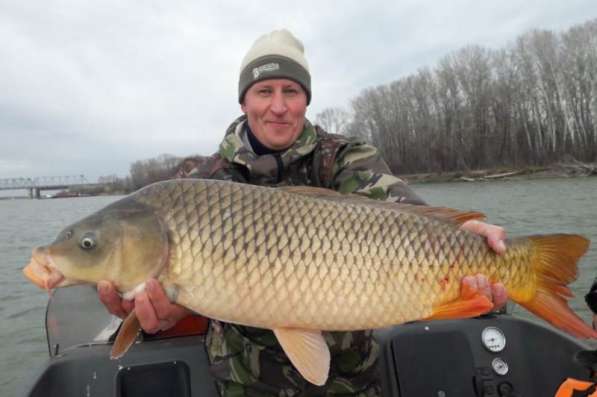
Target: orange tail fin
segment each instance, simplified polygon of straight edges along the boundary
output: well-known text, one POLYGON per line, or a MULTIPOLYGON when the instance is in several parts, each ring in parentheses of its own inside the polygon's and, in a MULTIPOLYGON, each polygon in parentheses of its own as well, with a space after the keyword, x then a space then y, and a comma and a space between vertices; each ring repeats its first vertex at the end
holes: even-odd
POLYGON ((579 235, 557 234, 541 236, 529 236, 533 248, 532 267, 536 274, 537 284, 537 290, 535 296, 530 301, 519 301, 514 297, 512 298, 528 310, 549 322, 555 326, 575 336, 582 338, 597 338, 597 332, 590 327, 572 311, 567 302, 573 295, 567 285, 576 279, 577 271, 577 262, 589 247, 589 240, 579 235))

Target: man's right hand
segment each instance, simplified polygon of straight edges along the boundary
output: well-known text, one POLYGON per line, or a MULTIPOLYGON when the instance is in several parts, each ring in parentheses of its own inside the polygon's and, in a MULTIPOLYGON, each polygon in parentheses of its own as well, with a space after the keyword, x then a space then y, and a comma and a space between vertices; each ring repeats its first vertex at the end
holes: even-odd
POLYGON ((98 284, 98 292, 100 301, 104 304, 110 313, 121 318, 125 318, 134 308, 141 326, 145 332, 152 334, 162 330, 166 330, 174 326, 178 321, 193 313, 184 307, 170 302, 164 290, 157 280, 151 279, 146 282, 145 290, 135 296, 134 300, 126 300, 122 299, 111 282, 107 281, 100 281, 98 284))

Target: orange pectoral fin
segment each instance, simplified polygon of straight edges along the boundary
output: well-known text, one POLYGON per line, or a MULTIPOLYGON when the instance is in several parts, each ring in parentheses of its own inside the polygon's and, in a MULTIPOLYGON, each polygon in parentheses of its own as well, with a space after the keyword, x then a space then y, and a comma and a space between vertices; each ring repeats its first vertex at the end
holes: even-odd
POLYGON ((425 319, 429 320, 451 319, 475 317, 486 313, 492 310, 493 304, 487 297, 476 290, 471 288, 465 284, 461 290, 461 295, 455 300, 445 304, 434 307, 431 315, 425 319))
POLYGON ((124 319, 113 345, 110 358, 113 359, 118 359, 122 357, 134 343, 141 329, 139 321, 134 310, 129 313, 129 315, 124 319))

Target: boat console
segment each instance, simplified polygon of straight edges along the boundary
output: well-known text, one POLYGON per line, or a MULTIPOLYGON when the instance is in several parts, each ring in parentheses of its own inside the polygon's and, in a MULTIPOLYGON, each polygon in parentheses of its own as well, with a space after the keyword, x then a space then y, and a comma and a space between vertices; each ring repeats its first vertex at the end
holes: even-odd
POLYGON ((586 345, 550 327, 509 315, 498 314, 465 320, 454 320, 411 323, 376 333, 383 347, 380 363, 380 377, 383 381, 384 395, 392 396, 475 397, 504 397, 508 396, 541 397, 553 396, 561 383, 568 377, 585 380, 591 380, 592 371, 580 357, 580 353, 589 349, 586 345))
MULTIPOLYGON (((460 397, 553 396, 559 385, 568 377, 589 381, 593 375, 586 356, 594 357, 588 346, 548 326, 505 314, 496 314, 473 319, 424 322, 416 322, 376 331, 375 336, 382 347, 378 369, 385 396, 398 397, 460 397)), ((108 315, 97 299, 97 294, 93 288, 73 287, 55 291, 48 305, 46 323, 50 358, 31 383, 25 386, 24 395, 29 397, 52 396, 110 396, 121 397, 182 396, 218 396, 209 372, 203 335, 198 334, 149 340, 135 344, 125 356, 118 360, 110 360, 110 337, 118 326, 118 321, 108 315)))

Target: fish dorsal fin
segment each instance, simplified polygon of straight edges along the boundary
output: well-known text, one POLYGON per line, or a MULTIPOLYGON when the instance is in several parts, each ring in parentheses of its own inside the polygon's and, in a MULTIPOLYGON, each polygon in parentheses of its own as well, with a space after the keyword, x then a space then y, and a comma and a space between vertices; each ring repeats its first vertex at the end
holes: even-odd
POLYGON ((460 225, 470 220, 485 220, 486 218, 485 214, 477 211, 463 211, 446 207, 437 207, 418 205, 395 203, 387 203, 389 204, 398 206, 399 209, 404 212, 409 212, 425 216, 460 225))
POLYGON ((306 380, 316 385, 321 386, 325 384, 328 378, 330 363, 330 352, 323 336, 320 331, 312 330, 281 328, 273 330, 280 344, 293 365, 306 380))
POLYGON ((129 313, 122 323, 119 332, 113 344, 110 359, 119 359, 125 354, 135 341, 140 331, 141 327, 138 319, 134 310, 129 313))
POLYGON ((355 194, 343 194, 336 191, 324 188, 307 186, 285 186, 278 188, 284 191, 295 194, 300 194, 330 201, 341 203, 356 205, 362 205, 377 208, 392 210, 400 212, 408 212, 460 225, 470 220, 483 220, 486 218, 483 213, 475 211, 463 211, 446 207, 436 207, 384 201, 371 199, 361 195, 355 194))

